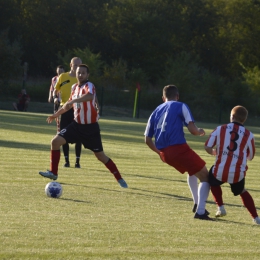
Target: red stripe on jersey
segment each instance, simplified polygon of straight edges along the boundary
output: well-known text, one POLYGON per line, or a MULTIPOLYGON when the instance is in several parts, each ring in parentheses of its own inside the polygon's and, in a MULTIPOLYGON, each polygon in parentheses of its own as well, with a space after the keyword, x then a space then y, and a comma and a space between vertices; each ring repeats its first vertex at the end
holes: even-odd
MULTIPOLYGON (((223 171, 222 180, 223 182, 227 182, 228 178, 229 170, 233 157, 232 155, 233 153, 228 152, 228 155, 225 156, 227 157, 223 171)), ((225 144, 225 138, 224 139, 223 137, 222 149, 220 150, 224 151, 225 149, 224 145, 229 146, 231 146, 232 145, 230 141, 228 144, 225 144)), ((226 138, 226 136, 228 129, 226 128, 224 129, 223 130, 224 134, 225 132, 225 136, 226 138)), ((233 125, 233 129, 231 130, 234 130, 235 126, 236 125, 233 125)), ((226 141, 229 141, 229 137, 228 140, 226 141)), ((230 130, 229 134, 231 132, 230 130)), ((219 137, 222 138, 222 137, 223 136, 219 137)))
MULTIPOLYGON (((216 178, 218 170, 218 169, 222 159, 223 149, 225 138, 226 133, 226 129, 227 125, 225 125, 220 128, 220 141, 221 141, 220 144, 218 148, 218 156, 217 160, 215 164, 214 171, 214 175, 216 178)), ((218 135, 216 139, 219 138, 219 137, 218 135)))
MULTIPOLYGON (((250 132, 249 131, 245 129, 245 133, 242 137, 242 139, 239 148, 239 154, 236 165, 235 170, 234 183, 238 182, 239 180, 241 169, 241 165, 243 164, 244 154, 244 150, 249 138, 250 134, 250 132)), ((238 132, 240 130, 239 128, 238 132)))

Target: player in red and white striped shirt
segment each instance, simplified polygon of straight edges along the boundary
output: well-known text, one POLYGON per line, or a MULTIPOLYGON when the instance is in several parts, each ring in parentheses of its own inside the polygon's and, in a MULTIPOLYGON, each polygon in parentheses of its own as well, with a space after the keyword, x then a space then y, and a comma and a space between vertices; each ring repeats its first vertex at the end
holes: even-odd
MULTIPOLYGON (((64 67, 62 65, 58 65, 56 69, 57 76, 55 76, 52 78, 50 87, 49 92, 49 96, 48 101, 49 103, 54 102, 53 96, 54 88, 58 79, 59 75, 65 72, 64 67)), ((60 96, 58 93, 58 102, 56 103, 54 103, 54 113, 58 111, 60 104, 60 96)), ((57 129, 57 134, 60 130, 60 121, 58 116, 55 120, 56 121, 57 129)))
POLYGON ((65 103, 61 109, 51 116, 47 117, 47 122, 50 123, 56 118, 73 107, 74 111, 74 121, 66 127, 61 130, 51 141, 51 168, 45 172, 38 172, 41 176, 55 180, 58 178, 58 166, 60 158, 60 147, 66 143, 75 143, 79 142, 83 144, 85 148, 92 150, 98 160, 104 164, 114 176, 122 188, 128 188, 127 184, 122 177, 115 164, 110 158, 105 155, 102 144, 98 120, 98 113, 96 107, 95 97, 96 93, 94 84, 88 81, 89 71, 88 65, 82 64, 77 67, 76 75, 78 83, 73 85, 71 94, 69 100, 65 103))
POLYGON ((260 219, 258 216, 253 199, 247 190, 244 188, 245 184, 245 179, 247 168, 247 160, 252 160, 255 154, 254 135, 248 130, 243 125, 247 118, 248 112, 243 106, 236 106, 231 110, 230 123, 218 127, 213 131, 208 139, 205 143, 205 150, 212 155, 216 155, 215 165, 212 166, 209 173, 209 182, 211 186, 211 190, 214 199, 218 207, 216 214, 216 217, 226 216, 226 212, 223 201, 221 185, 224 183, 229 183, 234 196, 240 195, 241 198, 244 205, 248 210, 256 224, 260 224, 260 219), (212 148, 216 146, 216 150, 212 148))

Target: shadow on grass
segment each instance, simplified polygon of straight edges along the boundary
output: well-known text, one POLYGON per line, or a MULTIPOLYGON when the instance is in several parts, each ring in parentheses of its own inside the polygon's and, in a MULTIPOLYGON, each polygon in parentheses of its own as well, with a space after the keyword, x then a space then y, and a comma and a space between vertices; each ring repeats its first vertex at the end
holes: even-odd
POLYGON ((77 200, 66 198, 59 198, 59 200, 69 201, 77 203, 80 203, 91 204, 91 202, 81 200, 77 200))

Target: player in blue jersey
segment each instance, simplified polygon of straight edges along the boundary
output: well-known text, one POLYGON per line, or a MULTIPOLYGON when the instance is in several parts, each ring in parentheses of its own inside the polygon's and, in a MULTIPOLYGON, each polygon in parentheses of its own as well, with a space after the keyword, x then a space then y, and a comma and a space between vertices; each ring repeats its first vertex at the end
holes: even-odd
POLYGON ((200 158, 188 145, 184 136, 183 125, 187 126, 190 133, 194 135, 205 136, 205 131, 195 125, 193 117, 188 106, 184 103, 178 101, 179 97, 179 92, 177 87, 173 85, 166 85, 163 90, 163 99, 164 103, 158 106, 153 112, 149 118, 145 132, 145 141, 149 148, 158 154, 162 161, 173 167, 181 173, 187 172, 191 176, 196 176, 200 181, 198 192, 198 203, 194 218, 205 220, 213 220, 207 216, 209 213, 205 210, 205 206, 209 193, 210 187, 208 181, 208 172, 205 161, 200 158), (155 144, 153 141, 153 136, 155 140, 155 144))

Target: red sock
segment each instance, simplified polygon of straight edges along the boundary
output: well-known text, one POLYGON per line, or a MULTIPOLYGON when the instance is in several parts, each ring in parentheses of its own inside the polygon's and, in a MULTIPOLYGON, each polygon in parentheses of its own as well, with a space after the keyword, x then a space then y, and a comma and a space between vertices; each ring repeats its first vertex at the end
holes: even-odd
POLYGON ((60 159, 60 150, 51 150, 50 163, 50 170, 53 174, 58 175, 58 166, 60 159))
POLYGON ((117 167, 111 159, 109 159, 109 160, 105 165, 114 176, 116 179, 117 180, 121 179, 122 178, 117 168, 117 167))
POLYGON ((248 191, 246 191, 240 194, 243 204, 247 209, 253 218, 256 218, 258 216, 255 206, 254 201, 252 197, 248 191))
POLYGON ((214 200, 219 207, 223 205, 222 192, 221 186, 211 186, 211 188, 210 186, 211 190, 214 200))

